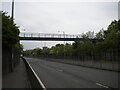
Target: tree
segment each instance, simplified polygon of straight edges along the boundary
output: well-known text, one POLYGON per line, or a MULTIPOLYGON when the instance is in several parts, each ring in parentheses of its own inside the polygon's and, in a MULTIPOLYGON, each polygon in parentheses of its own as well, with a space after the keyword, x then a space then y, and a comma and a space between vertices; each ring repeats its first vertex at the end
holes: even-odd
POLYGON ((89 31, 85 33, 87 34, 86 35, 89 39, 93 39, 94 37, 94 30, 93 32, 89 31))
POLYGON ((4 45, 9 46, 7 45, 12 46, 14 46, 19 40, 19 30, 17 25, 16 27, 16 25, 13 21, 12 23, 12 18, 11 20, 10 16, 5 15, 8 13, 4 12, 0 12, 0 13, 2 16, 2 42, 4 47, 4 45))
POLYGON ((104 39, 104 32, 103 28, 96 34, 96 38, 99 39, 104 39))
POLYGON ((120 31, 119 33, 120 29, 120 20, 116 21, 115 19, 108 27, 108 30, 104 33, 106 33, 105 43, 109 44, 109 49, 119 49, 120 41, 120 31))
POLYGON ((84 34, 83 32, 81 36, 83 37, 81 38, 88 39, 93 39, 94 37, 94 30, 93 32, 89 31, 87 32, 84 34))
POLYGON ((120 43, 120 20, 116 21, 115 19, 114 22, 113 20, 109 26, 108 26, 107 30, 102 31, 102 33, 105 33, 101 36, 104 37, 104 41, 102 42, 98 42, 96 46, 97 49, 100 50, 115 50, 120 49, 120 45, 119 47, 120 43))
POLYGON ((65 53, 67 54, 71 54, 73 51, 72 45, 67 43, 66 42, 65 49, 65 53))
POLYGON ((49 54, 50 53, 50 49, 48 47, 44 47, 41 49, 41 53, 44 54, 49 54))
POLYGON ((20 51, 23 52, 23 48, 24 48, 22 44, 20 44, 20 51))

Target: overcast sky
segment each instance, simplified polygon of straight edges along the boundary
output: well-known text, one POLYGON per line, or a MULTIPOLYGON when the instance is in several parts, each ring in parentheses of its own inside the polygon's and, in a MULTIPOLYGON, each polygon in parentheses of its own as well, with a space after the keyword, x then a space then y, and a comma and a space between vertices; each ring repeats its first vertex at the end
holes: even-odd
MULTIPOLYGON (((110 0, 111 2, 98 2, 98 0, 90 2, 81 2, 77 0, 73 1, 72 0, 68 1, 69 0, 62 1, 56 0, 40 0, 39 2, 36 0, 34 2, 31 0, 31 2, 27 0, 26 1, 24 0, 24 2, 19 1, 15 2, 15 7, 14 18, 17 25, 20 26, 20 31, 23 32, 50 33, 63 33, 63 31, 68 34, 79 34, 84 33, 88 31, 93 31, 96 33, 101 29, 107 29, 108 25, 114 20, 118 20, 118 0, 114 0, 117 2, 113 2, 110 0), (25 32, 24 30, 25 28, 25 32)), ((50 46, 54 45, 60 42, 43 42, 39 41, 33 42, 35 41, 21 41, 21 42, 24 46, 25 49, 28 49, 37 47, 50 46)), ((8 15, 12 14, 11 13, 11 0, 5 0, 8 2, 3 2, 2 5, 2 10, 9 12, 8 15)))

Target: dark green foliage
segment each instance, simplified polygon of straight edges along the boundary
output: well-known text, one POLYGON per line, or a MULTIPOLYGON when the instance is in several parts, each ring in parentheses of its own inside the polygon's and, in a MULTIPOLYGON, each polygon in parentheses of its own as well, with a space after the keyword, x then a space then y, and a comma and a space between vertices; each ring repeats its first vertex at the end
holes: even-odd
POLYGON ((64 50, 65 46, 62 44, 57 44, 57 45, 51 48, 50 50, 50 54, 63 54, 65 51, 64 52, 65 48, 64 50))
POLYGON ((116 48, 116 50, 120 49, 120 45, 119 47, 120 43, 120 20, 116 21, 117 20, 114 21, 109 25, 107 30, 105 30, 103 35, 104 39, 104 41, 102 42, 98 42, 96 45, 96 49, 99 50, 103 50, 101 51, 108 50, 115 50, 116 48))
POLYGON ((102 29, 96 34, 96 38, 99 39, 104 39, 104 30, 102 29))
POLYGON ((34 49, 23 51, 23 54, 29 54, 36 55, 40 55, 42 51, 40 48, 36 48, 34 49))
POLYGON ((17 25, 16 27, 16 23, 15 25, 13 21, 12 23, 12 20, 9 15, 8 17, 5 12, 0 12, 1 15, 2 13, 2 40, 3 46, 6 45, 4 46, 8 45, 6 46, 10 45, 8 46, 14 46, 19 40, 19 30, 17 25))

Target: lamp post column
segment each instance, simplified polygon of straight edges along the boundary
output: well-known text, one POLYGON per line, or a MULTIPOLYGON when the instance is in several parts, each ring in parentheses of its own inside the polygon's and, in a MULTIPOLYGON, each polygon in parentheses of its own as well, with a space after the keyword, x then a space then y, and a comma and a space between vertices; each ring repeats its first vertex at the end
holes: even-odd
MULTIPOLYGON (((64 41, 64 60, 65 58, 65 39, 64 41)), ((64 40, 65 38, 65 32, 63 30, 64 40)))
POLYGON ((14 0, 12 0, 12 13, 11 14, 12 22, 13 24, 14 19, 13 21, 14 13, 14 0))
MULTIPOLYGON (((13 72, 13 58, 14 60, 13 56, 14 58, 13 52, 14 54, 13 49, 13 47, 11 45, 10 49, 11 47, 11 56, 9 64, 10 62, 10 67, 9 65, 10 69, 10 72, 13 72)), ((12 0, 12 15, 11 13, 12 24, 14 24, 14 19, 13 21, 14 13, 14 0, 12 0)))

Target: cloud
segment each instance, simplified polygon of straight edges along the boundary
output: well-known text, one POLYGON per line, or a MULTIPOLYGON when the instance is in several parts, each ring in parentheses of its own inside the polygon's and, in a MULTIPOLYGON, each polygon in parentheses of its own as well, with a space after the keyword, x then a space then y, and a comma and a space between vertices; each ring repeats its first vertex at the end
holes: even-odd
MULTIPOLYGON (((15 0, 15 2, 119 2, 119 0, 15 0)), ((13 0, 11 0, 2 0, 2 2, 9 2, 13 0)))
POLYGON ((120 19, 120 2, 119 0, 118 7, 118 19, 120 19))
POLYGON ((88 24, 88 23, 92 25, 93 24, 102 20, 102 21, 110 19, 116 19, 117 15, 117 13, 115 9, 118 9, 116 8, 112 9, 109 7, 116 5, 113 3, 111 3, 115 5, 109 5, 108 3, 104 4, 106 3, 97 4, 99 3, 39 3, 39 6, 38 3, 21 3, 18 6, 18 4, 15 5, 20 7, 19 9, 21 9, 23 8, 23 10, 16 10, 16 21, 23 21, 24 24, 27 24, 27 26, 32 26, 36 28, 37 27, 41 28, 42 30, 47 31, 49 28, 49 31, 57 29, 56 26, 62 26, 61 29, 67 28, 75 26, 79 26, 81 24, 88 24), (21 4, 23 6, 21 7, 19 6, 21 4), (17 17, 20 15, 21 15, 21 17, 17 17), (100 8, 102 7, 103 9, 100 8), (107 5, 109 6, 106 6, 107 5), (106 9, 107 8, 109 9, 106 9), (91 22, 93 23, 90 23, 91 22), (78 25, 75 25, 76 24, 78 25))
MULTIPOLYGON (((20 26, 20 30, 22 33, 23 29, 26 29, 26 32, 33 32, 52 33, 57 33, 59 32, 57 31, 62 31, 58 33, 62 33, 64 32, 70 34, 79 34, 84 32, 91 31, 97 32, 102 28, 106 29, 112 20, 118 19, 118 3, 116 2, 71 2, 73 3, 69 2, 16 2, 15 5, 15 22, 20 26)), ((9 12, 10 14, 10 4, 9 2, 3 4, 3 9, 9 12)), ((32 43, 31 46, 32 47, 33 47, 32 43)), ((29 46, 31 45, 29 44, 28 44, 29 46)), ((26 45, 27 47, 27 42, 26 45)), ((23 43, 25 43, 24 41, 23 43)))

